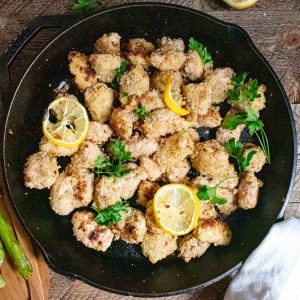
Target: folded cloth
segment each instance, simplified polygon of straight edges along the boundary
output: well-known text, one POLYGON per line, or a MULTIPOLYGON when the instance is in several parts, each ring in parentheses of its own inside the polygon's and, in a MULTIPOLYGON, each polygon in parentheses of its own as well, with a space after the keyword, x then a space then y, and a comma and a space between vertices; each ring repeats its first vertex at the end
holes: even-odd
POLYGON ((290 218, 273 226, 263 241, 244 263, 242 267, 230 284, 225 295, 224 300, 300 300, 300 219, 294 218, 290 218))

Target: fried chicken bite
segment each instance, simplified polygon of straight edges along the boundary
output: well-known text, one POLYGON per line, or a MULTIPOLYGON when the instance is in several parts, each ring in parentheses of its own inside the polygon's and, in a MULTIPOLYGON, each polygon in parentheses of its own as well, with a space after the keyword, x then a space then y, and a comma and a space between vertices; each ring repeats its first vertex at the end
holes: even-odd
POLYGON ((158 49, 151 53, 151 61, 152 65, 161 71, 170 71, 174 70, 175 71, 180 69, 185 61, 185 54, 182 52, 172 51, 168 51, 160 49, 158 49))
POLYGON ((235 140, 239 140, 242 132, 245 127, 244 123, 240 125, 238 125, 236 129, 233 130, 225 129, 221 127, 218 128, 216 134, 216 140, 222 145, 223 145, 229 141, 230 139, 234 138, 235 140))
POLYGON ((145 216, 146 220, 147 230, 152 233, 162 233, 164 232, 158 225, 155 219, 153 209, 153 201, 151 198, 146 204, 146 212, 145 216))
POLYGON ((134 65, 141 65, 145 67, 151 65, 150 60, 150 56, 151 54, 155 49, 154 45, 150 42, 142 38, 136 38, 134 39, 129 39, 129 41, 127 45, 127 57, 130 62, 134 65))
POLYGON ((51 154, 46 152, 41 151, 31 155, 28 157, 24 167, 24 176, 25 186, 31 189, 33 188, 38 189, 50 188, 54 183, 57 179, 59 175, 59 167, 57 162, 57 158, 51 154))
POLYGON ((128 243, 135 244, 142 242, 147 231, 146 226, 146 222, 144 214, 140 211, 136 209, 129 207, 127 212, 122 212, 121 215, 122 220, 112 226, 112 230, 115 235, 115 239, 121 238, 124 241, 128 243))
POLYGON ((184 41, 180 38, 175 38, 173 39, 169 37, 163 36, 163 37, 157 40, 158 48, 163 49, 161 50, 169 51, 184 52, 185 48, 184 41))
POLYGON ((243 178, 242 178, 238 187, 238 206, 243 209, 247 210, 248 209, 253 209, 257 205, 259 193, 259 189, 263 186, 263 182, 261 180, 257 179, 254 173, 255 172, 246 172, 243 178))
POLYGON ((181 182, 187 175, 191 167, 190 164, 186 158, 185 160, 176 162, 173 167, 170 167, 165 173, 163 177, 168 181, 171 183, 181 183, 181 182))
POLYGON ((161 186, 157 183, 151 181, 145 180, 141 182, 138 188, 138 193, 137 200, 136 202, 141 205, 145 207, 148 202, 152 200, 156 192, 160 187, 161 186))
POLYGON ((228 96, 227 95, 228 90, 232 88, 231 79, 235 74, 233 70, 231 68, 227 67, 225 68, 218 68, 214 70, 211 74, 209 74, 205 80, 206 85, 210 88, 212 92, 211 97, 212 104, 217 104, 224 101, 228 96))
MULTIPOLYGON (((122 76, 120 80, 120 95, 122 96, 123 93, 127 93, 128 95, 129 96, 134 95, 141 96, 145 93, 149 91, 150 81, 149 77, 147 73, 141 65, 136 65, 138 66, 133 66, 130 70, 125 72, 122 76)), ((122 98, 121 96, 120 100, 122 103, 122 98)))
POLYGON ((172 94, 179 94, 183 86, 183 82, 182 75, 179 71, 157 71, 151 78, 151 87, 162 93, 164 92, 165 87, 167 79, 170 74, 172 74, 171 90, 172 94))
POLYGON ((175 237, 167 233, 162 233, 158 234, 149 232, 147 232, 142 243, 142 251, 144 255, 148 258, 150 262, 154 264, 160 260, 174 253, 177 248, 177 237, 175 237))
POLYGON ((200 115, 200 113, 197 117, 197 127, 205 127, 214 128, 219 127, 222 121, 222 118, 219 112, 219 107, 215 106, 210 106, 210 107, 205 115, 200 115))
POLYGON ((255 151, 256 152, 252 157, 252 158, 248 167, 246 167, 246 171, 253 172, 260 172, 262 168, 266 162, 266 158, 262 149, 258 146, 254 144, 250 143, 245 143, 244 146, 244 151, 245 149, 244 156, 246 158, 251 151, 255 151))
POLYGON ((144 180, 147 178, 147 174, 143 169, 132 163, 126 165, 126 167, 133 170, 130 173, 120 178, 116 177, 111 177, 103 176, 96 182, 95 186, 94 197, 95 205, 102 209, 114 204, 121 199, 126 200, 130 199, 134 194, 142 180, 144 180))
POLYGON ((89 61, 93 69, 95 70, 97 79, 100 81, 107 83, 111 83, 113 80, 116 74, 116 69, 120 66, 121 62, 121 60, 120 56, 116 56, 109 54, 93 54, 89 56, 89 61))
POLYGON ((101 145, 108 141, 111 136, 112 136, 113 132, 113 131, 109 125, 100 123, 101 122, 94 121, 90 121, 89 124, 89 128, 88 133, 86 139, 86 141, 96 144, 101 145))
POLYGON ((212 103, 211 96, 212 98, 212 91, 210 87, 206 84, 203 82, 201 83, 192 83, 188 84, 183 87, 183 94, 184 98, 186 101, 186 106, 187 110, 194 113, 194 114, 201 115, 206 115, 212 103))
POLYGON ((40 151, 46 152, 53 155, 54 156, 59 156, 57 157, 64 156, 70 156, 77 152, 79 147, 77 146, 71 148, 67 148, 62 146, 59 146, 55 144, 50 141, 45 137, 42 137, 39 146, 40 151))
POLYGON ((50 205, 54 212, 60 215, 67 215, 71 212, 76 208, 87 206, 92 200, 93 196, 94 174, 87 169, 78 167, 71 164, 66 168, 64 172, 60 174, 58 178, 52 186, 50 192, 50 205))
POLYGON ((225 199, 227 202, 224 204, 217 204, 216 206, 221 214, 225 215, 229 215, 234 212, 238 208, 237 201, 237 194, 238 190, 236 189, 227 189, 219 187, 218 186, 216 194, 218 198, 225 199))
POLYGON ((98 157, 98 156, 102 154, 102 152, 99 147, 95 144, 88 141, 84 141, 84 142, 80 144, 79 149, 72 157, 71 160, 72 165, 73 165, 80 168, 94 169, 95 163, 98 157))
POLYGON ((147 176, 147 177, 150 181, 154 181, 160 178, 162 174, 163 173, 161 168, 160 167, 157 162, 152 159, 148 157, 143 156, 141 157, 140 158, 140 167, 146 172, 147 176))
POLYGON ((142 136, 138 133, 137 133, 132 136, 126 140, 122 141, 125 146, 126 150, 131 152, 131 158, 133 159, 137 159, 141 157, 142 156, 150 156, 156 152, 159 146, 159 145, 158 141, 154 139, 150 139, 142 136))
POLYGON ((166 106, 163 100, 163 95, 156 90, 154 89, 141 96, 139 103, 140 101, 140 106, 145 108, 146 112, 149 113, 154 110, 156 109, 165 108, 166 106))
POLYGON ((105 123, 110 117, 113 110, 113 106, 114 94, 113 90, 103 83, 98 83, 90 87, 85 91, 84 96, 85 100, 85 104, 89 111, 94 121, 97 121, 101 123, 105 123))
POLYGON ((104 226, 98 225, 94 219, 95 215, 93 213, 85 211, 80 212, 75 212, 72 217, 73 232, 75 237, 76 237, 77 241, 83 243, 86 247, 91 248, 95 250, 104 252, 108 249, 111 244, 113 240, 114 236, 113 232, 109 228, 104 226))
POLYGON ((170 110, 166 108, 158 109, 151 112, 146 118, 144 123, 141 127, 146 137, 151 138, 156 138, 182 131, 188 128, 189 126, 188 122, 183 118, 179 116, 170 110))
POLYGON ((120 56, 120 42, 121 38, 119 34, 114 32, 113 32, 102 35, 96 42, 94 46, 94 49, 95 53, 104 54, 110 54, 116 56, 120 56))
POLYGON ((88 57, 84 54, 77 51, 73 51, 69 53, 68 58, 70 71, 75 77, 74 81, 79 90, 83 92, 88 88, 92 86, 96 83, 97 80, 95 71, 90 67, 88 57))

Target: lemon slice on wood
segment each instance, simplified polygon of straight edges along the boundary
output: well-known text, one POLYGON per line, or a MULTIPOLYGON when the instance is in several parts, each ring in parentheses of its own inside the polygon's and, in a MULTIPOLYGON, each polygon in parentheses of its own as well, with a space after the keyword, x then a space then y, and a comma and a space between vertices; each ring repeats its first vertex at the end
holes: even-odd
POLYGON ((247 8, 252 6, 258 2, 258 0, 223 0, 225 3, 234 8, 240 10, 247 8))

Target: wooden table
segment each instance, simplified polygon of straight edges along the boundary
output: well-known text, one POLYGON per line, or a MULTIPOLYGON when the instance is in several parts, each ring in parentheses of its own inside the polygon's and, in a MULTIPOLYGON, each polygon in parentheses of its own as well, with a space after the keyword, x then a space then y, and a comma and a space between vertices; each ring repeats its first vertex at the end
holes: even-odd
MULTIPOLYGON (((192 7, 208 13, 220 19, 238 24, 247 30, 256 45, 272 65, 282 81, 292 104, 299 134, 300 130, 300 0, 294 0, 279 1, 273 0, 260 0, 255 7, 242 11, 231 10, 219 0, 181 0, 177 1, 165 1, 192 7)), ((64 14, 69 13, 74 0, 0 0, 0 55, 5 50, 9 43, 22 29, 26 24, 36 16, 50 14, 64 14)), ((50 270, 51 284, 49 295, 49 299, 107 299, 111 300, 118 299, 125 299, 126 297, 111 294, 91 287, 76 280, 71 280, 50 270)), ((24 50, 11 69, 14 82, 18 80, 34 57, 49 39, 57 33, 47 30, 40 33, 24 50)), ((179 296, 163 298, 166 299, 222 299, 231 277, 229 277, 200 292, 196 292, 179 296)), ((286 212, 286 217, 293 216, 300 216, 300 168, 298 167, 295 187, 286 212)), ((127 2, 138 2, 130 1, 107 0, 105 6, 127 2)))

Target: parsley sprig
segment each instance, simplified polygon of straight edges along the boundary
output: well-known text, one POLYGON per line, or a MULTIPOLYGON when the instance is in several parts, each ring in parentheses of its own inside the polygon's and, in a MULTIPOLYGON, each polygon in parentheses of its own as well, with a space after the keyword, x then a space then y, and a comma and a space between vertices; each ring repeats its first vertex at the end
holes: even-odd
POLYGON ((257 98, 261 96, 258 92, 258 88, 259 88, 257 79, 251 79, 247 81, 249 82, 245 82, 248 75, 249 74, 245 72, 233 77, 231 80, 233 87, 232 89, 229 89, 227 93, 229 98, 227 102, 232 103, 238 101, 248 101, 252 102, 257 98))
POLYGON ((227 180, 234 178, 238 178, 235 176, 234 177, 230 177, 225 179, 221 181, 215 186, 212 187, 202 186, 198 188, 197 197, 202 201, 210 201, 212 205, 222 205, 227 203, 227 200, 222 198, 217 197, 217 189, 220 185, 222 183, 227 180))
POLYGON ((126 168, 125 163, 130 160, 131 156, 131 152, 125 150, 125 146, 119 138, 113 141, 110 147, 111 159, 101 154, 97 159, 95 163, 95 175, 98 177, 104 175, 110 177, 116 177, 120 178, 132 172, 132 169, 126 168))
POLYGON ((115 73, 115 77, 112 82, 111 85, 111 87, 115 90, 117 90, 119 87, 120 80, 122 75, 125 73, 129 66, 129 64, 128 62, 123 60, 120 65, 116 70, 115 73))
POLYGON ((268 139, 266 133, 264 129, 264 124, 255 113, 248 111, 249 112, 245 112, 239 113, 233 116, 225 117, 223 121, 221 126, 225 129, 234 130, 236 129, 238 125, 245 124, 247 127, 251 135, 255 134, 257 137, 261 146, 267 161, 269 164, 271 163, 270 150, 268 139))
POLYGON ((85 11, 89 10, 94 9, 98 6, 104 3, 104 1, 102 0, 77 0, 75 4, 72 6, 72 10, 81 11, 85 11))
POLYGON ((145 108, 146 107, 141 106, 137 106, 139 107, 136 107, 135 112, 139 118, 140 119, 144 120, 147 117, 148 113, 145 108))
POLYGON ((196 51, 199 55, 204 64, 209 63, 213 61, 212 58, 211 54, 208 52, 207 47, 206 47, 201 43, 196 40, 192 37, 189 40, 189 49, 196 51))
POLYGON ((238 167, 240 172, 244 173, 249 165, 253 157, 256 152, 255 150, 250 151, 245 158, 245 155, 244 157, 245 152, 244 145, 240 140, 236 140, 232 137, 224 146, 228 154, 237 161, 238 167))
POLYGON ((128 208, 129 206, 128 202, 124 201, 118 201, 118 202, 105 208, 106 209, 102 209, 95 207, 91 208, 97 212, 97 214, 94 220, 98 223, 97 224, 108 227, 119 222, 122 219, 120 213, 123 212, 128 212, 128 208))

